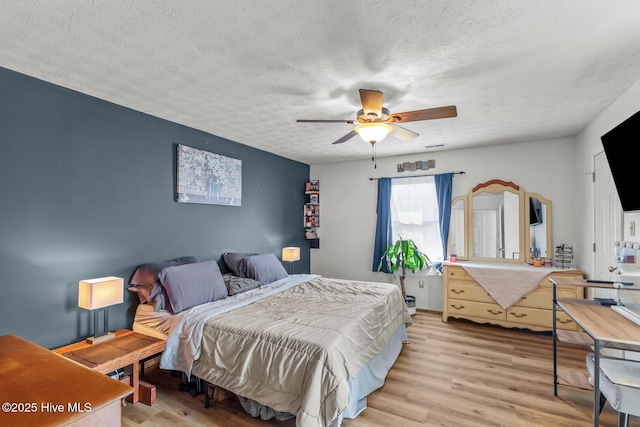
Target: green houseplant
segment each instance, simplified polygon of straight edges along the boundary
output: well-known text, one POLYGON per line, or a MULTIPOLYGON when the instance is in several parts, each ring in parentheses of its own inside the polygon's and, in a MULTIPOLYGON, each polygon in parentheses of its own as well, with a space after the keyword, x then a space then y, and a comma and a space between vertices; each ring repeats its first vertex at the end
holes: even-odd
POLYGON ((427 255, 420 251, 413 240, 409 239, 404 239, 400 236, 395 242, 387 247, 380 260, 378 267, 379 272, 383 267, 383 263, 385 260, 395 279, 397 271, 399 273, 402 295, 406 302, 407 298, 404 281, 408 269, 413 273, 417 270, 421 270, 426 267, 431 267, 431 262, 427 255))

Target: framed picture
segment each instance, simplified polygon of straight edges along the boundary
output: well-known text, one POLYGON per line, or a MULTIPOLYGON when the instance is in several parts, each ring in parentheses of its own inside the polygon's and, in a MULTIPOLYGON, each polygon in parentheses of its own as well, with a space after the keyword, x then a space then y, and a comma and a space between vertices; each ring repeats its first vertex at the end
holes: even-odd
POLYGON ((305 186, 305 191, 308 192, 318 192, 319 190, 319 180, 312 180, 308 182, 307 182, 305 186))
POLYGON ((212 204, 234 206, 241 206, 242 186, 242 161, 240 160, 183 145, 178 145, 177 152, 177 202, 182 203, 189 203, 212 204))

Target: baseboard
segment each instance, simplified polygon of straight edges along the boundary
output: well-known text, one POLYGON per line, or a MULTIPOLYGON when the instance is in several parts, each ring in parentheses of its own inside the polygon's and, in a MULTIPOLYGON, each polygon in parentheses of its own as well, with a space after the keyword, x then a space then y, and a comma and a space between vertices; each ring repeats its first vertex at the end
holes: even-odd
POLYGON ((431 310, 429 309, 416 308, 416 312, 420 312, 429 314, 433 314, 442 315, 442 311, 431 310))

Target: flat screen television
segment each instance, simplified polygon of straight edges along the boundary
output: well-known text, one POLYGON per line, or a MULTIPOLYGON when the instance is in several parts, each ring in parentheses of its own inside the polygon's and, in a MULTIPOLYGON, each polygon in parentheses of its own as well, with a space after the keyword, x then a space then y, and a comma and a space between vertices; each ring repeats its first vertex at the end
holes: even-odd
POLYGON ((640 159, 635 153, 635 149, 640 141, 640 111, 629 118, 602 136, 601 139, 614 181, 622 206, 623 212, 640 211, 640 186, 638 180, 638 172, 640 169, 640 159))

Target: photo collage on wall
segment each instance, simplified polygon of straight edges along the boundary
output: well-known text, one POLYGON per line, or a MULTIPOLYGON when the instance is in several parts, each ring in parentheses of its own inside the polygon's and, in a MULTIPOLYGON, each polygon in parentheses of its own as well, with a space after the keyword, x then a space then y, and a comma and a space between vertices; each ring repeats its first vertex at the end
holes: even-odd
POLYGON ((304 206, 304 216, 305 238, 308 239, 318 239, 318 232, 317 228, 320 226, 320 215, 319 192, 319 180, 312 180, 307 182, 305 188, 305 193, 308 197, 308 202, 304 206))

